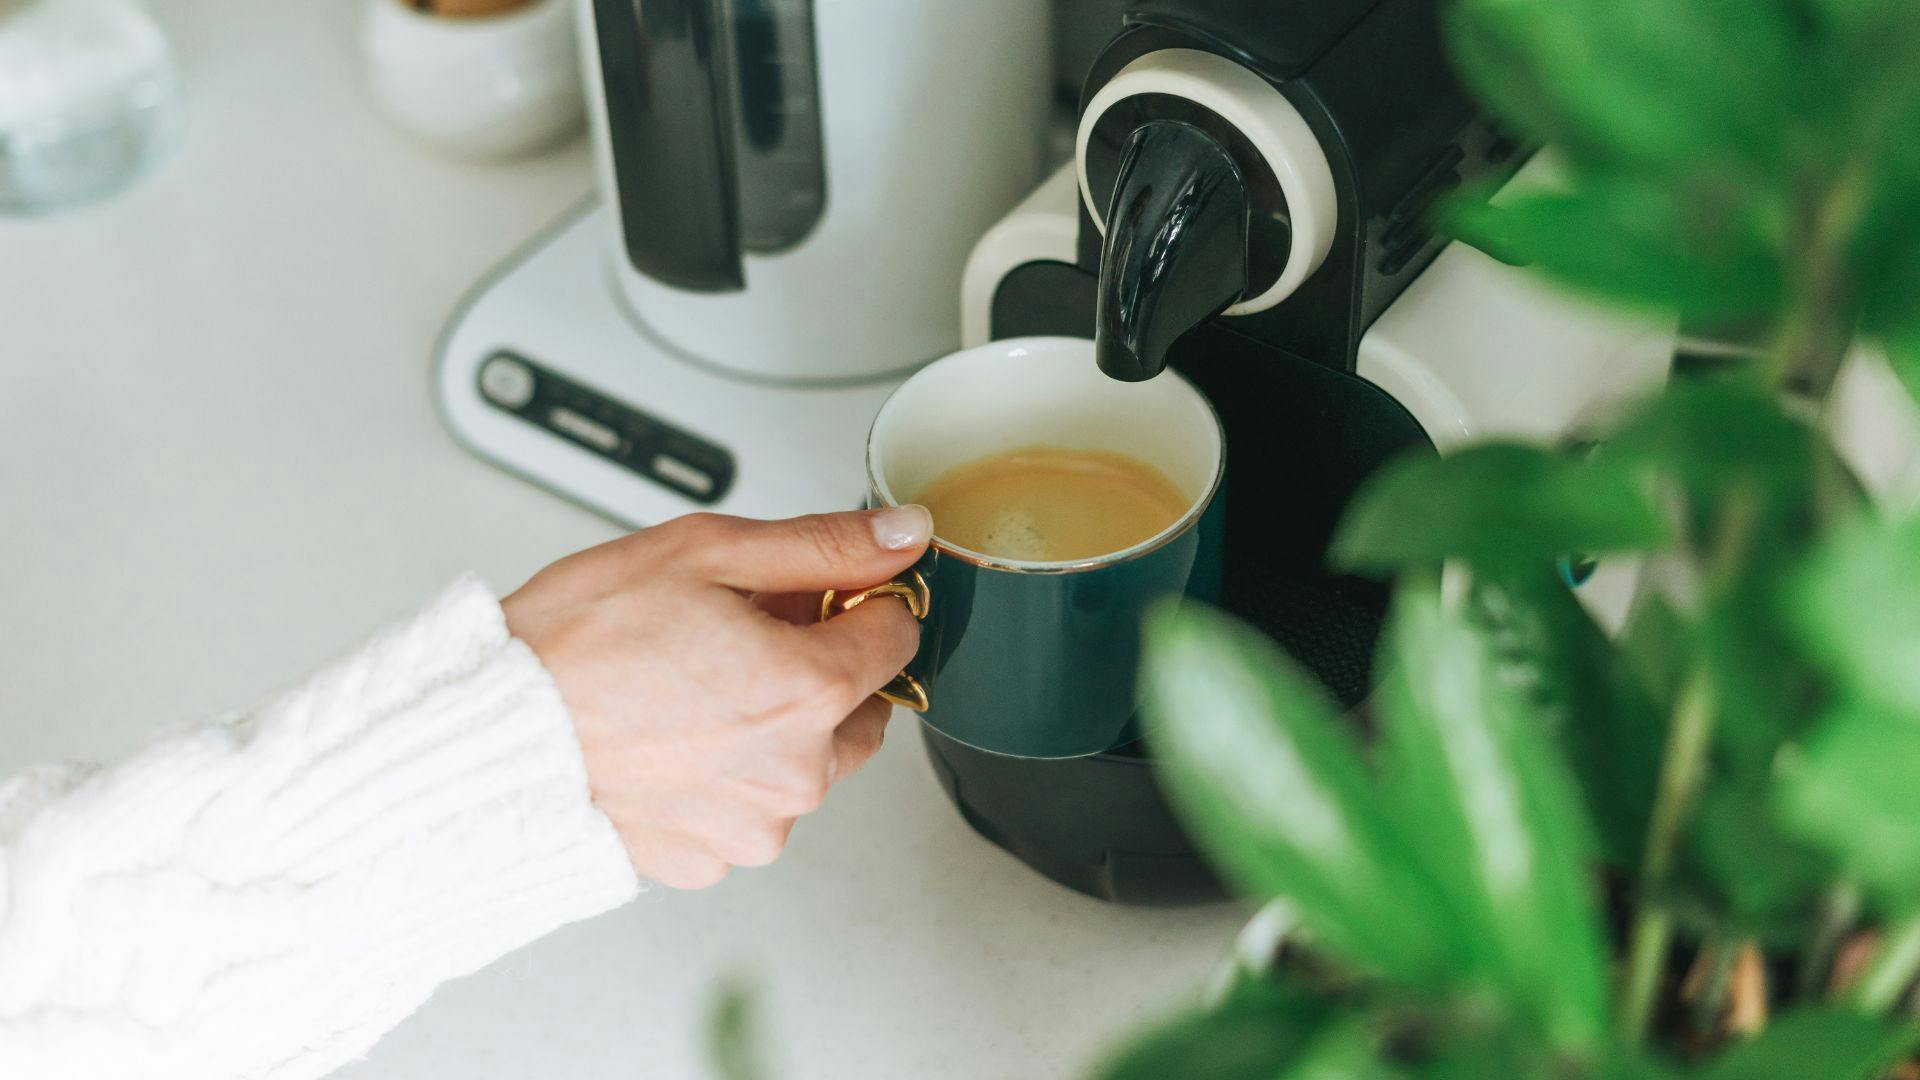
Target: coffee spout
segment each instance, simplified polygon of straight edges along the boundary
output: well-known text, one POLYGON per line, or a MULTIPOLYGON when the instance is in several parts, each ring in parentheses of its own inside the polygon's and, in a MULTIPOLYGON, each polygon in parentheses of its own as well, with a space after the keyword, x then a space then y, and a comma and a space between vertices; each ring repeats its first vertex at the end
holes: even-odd
POLYGON ((1135 130, 1126 143, 1106 219, 1096 307, 1095 349, 1100 370, 1121 381, 1142 381, 1156 376, 1166 366, 1168 349, 1184 334, 1241 298, 1248 284, 1247 249, 1249 202, 1244 179, 1228 152, 1212 137, 1190 123, 1156 119, 1135 130))

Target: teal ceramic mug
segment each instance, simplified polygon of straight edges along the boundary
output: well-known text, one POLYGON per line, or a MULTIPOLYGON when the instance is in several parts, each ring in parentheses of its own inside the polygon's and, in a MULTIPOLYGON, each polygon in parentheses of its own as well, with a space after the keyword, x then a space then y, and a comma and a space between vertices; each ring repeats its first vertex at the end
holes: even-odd
POLYGON ((1121 383, 1099 372, 1088 339, 1045 337, 1001 341, 942 357, 911 377, 880 408, 869 435, 866 459, 873 505, 910 504, 946 470, 1004 452, 1033 446, 1122 452, 1157 468, 1187 496, 1188 508, 1172 525, 1142 543, 1098 557, 1065 562, 1021 561, 969 550, 941 537, 938 520, 930 549, 911 571, 872 589, 823 597, 821 618, 877 596, 899 596, 923 623, 918 655, 884 693, 889 699, 920 712, 927 723, 951 738, 983 750, 1022 757, 1063 758, 1104 752, 1138 737, 1134 708, 1141 618, 1156 600, 1185 594, 1213 600, 1219 589, 1224 442, 1219 420, 1207 399, 1174 370, 1145 383, 1121 383))

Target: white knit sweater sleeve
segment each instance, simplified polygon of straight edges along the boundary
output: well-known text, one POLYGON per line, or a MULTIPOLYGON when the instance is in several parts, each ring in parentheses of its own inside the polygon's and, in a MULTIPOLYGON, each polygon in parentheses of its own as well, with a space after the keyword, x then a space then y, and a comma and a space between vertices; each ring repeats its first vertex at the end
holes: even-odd
POLYGON ((592 805, 578 745, 554 684, 530 650, 507 633, 500 607, 480 582, 465 578, 419 613, 292 691, 237 717, 165 736, 125 764, 107 770, 39 769, 0 785, 0 1078, 129 1079, 315 1078, 356 1057, 423 1002, 434 988, 568 922, 616 907, 636 892, 636 877, 610 824, 592 805))

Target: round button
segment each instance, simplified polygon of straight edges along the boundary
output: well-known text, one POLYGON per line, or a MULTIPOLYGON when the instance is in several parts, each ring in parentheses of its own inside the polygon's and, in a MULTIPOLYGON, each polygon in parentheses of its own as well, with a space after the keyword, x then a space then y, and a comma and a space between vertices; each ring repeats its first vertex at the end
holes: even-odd
POLYGON ((482 394, 490 400, 504 407, 517 410, 528 404, 534 396, 536 380, 532 371, 526 364, 506 356, 495 356, 487 361, 480 372, 479 383, 482 394))

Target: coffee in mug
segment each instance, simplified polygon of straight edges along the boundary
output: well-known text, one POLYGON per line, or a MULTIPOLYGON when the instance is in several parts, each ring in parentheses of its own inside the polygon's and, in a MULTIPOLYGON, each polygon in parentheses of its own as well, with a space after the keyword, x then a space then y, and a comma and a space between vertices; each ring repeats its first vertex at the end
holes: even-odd
POLYGON ((992 557, 1030 561, 1080 560, 1109 554, 1134 546, 1166 530, 1184 515, 1193 501, 1159 470, 1133 456, 1113 451, 1029 446, 984 457, 946 470, 914 499, 931 510, 937 534, 963 547, 992 557))

